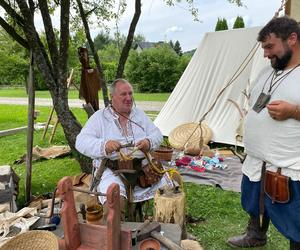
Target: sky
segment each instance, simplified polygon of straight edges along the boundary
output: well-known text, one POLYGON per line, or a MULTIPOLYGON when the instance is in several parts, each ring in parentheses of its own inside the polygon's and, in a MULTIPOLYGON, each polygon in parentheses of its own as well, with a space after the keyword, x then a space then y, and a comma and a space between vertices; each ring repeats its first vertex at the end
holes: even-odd
MULTIPOLYGON (((261 26, 267 23, 274 15, 281 5, 281 0, 243 0, 245 7, 238 7, 234 4, 229 3, 227 0, 194 0, 199 11, 198 16, 199 22, 194 21, 193 17, 187 8, 187 4, 181 3, 174 6, 168 6, 161 0, 144 0, 142 3, 142 12, 136 30, 136 34, 142 34, 148 42, 168 41, 179 41, 183 51, 187 51, 197 48, 202 38, 206 32, 213 32, 215 28, 218 18, 226 18, 229 28, 232 28, 234 22, 237 16, 242 16, 246 27, 261 26)), ((127 34, 128 30, 134 11, 134 0, 128 0, 128 7, 118 25, 119 29, 122 34, 127 34)), ((115 28, 115 24, 111 24, 112 33, 115 28)), ((91 33, 96 34, 100 31, 96 29, 91 33)))
MULTIPOLYGON (((188 51, 197 48, 206 32, 213 32, 215 28, 218 18, 226 18, 229 28, 232 28, 234 22, 237 16, 242 16, 246 27, 262 26, 268 22, 274 15, 276 11, 280 8, 282 0, 242 0, 245 6, 241 7, 230 3, 226 0, 194 0, 195 4, 199 11, 198 16, 199 21, 195 21, 189 10, 185 0, 180 1, 183 3, 177 3, 173 6, 167 6, 163 0, 142 0, 142 12, 139 21, 137 25, 135 34, 141 34, 145 37, 146 41, 153 42, 164 41, 168 43, 171 39, 174 43, 177 39, 179 41, 183 51, 188 51)), ((129 27, 134 11, 134 6, 135 0, 127 0, 128 7, 118 24, 119 31, 123 34, 127 35, 129 27)), ((42 27, 42 20, 40 16, 36 16, 36 25, 39 31, 42 27)), ((52 20, 55 27, 59 27, 59 13, 52 20)), ((92 37, 95 37, 101 30, 94 27, 91 31, 92 37)), ((116 23, 110 23, 111 35, 116 31, 116 23)), ((3 15, 1 8, 0 15, 3 15)))

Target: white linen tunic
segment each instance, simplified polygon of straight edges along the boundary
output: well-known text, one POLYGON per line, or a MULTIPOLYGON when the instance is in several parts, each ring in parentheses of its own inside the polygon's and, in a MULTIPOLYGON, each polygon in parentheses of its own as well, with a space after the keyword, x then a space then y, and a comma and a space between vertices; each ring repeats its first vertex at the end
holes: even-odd
MULTIPOLYGON (((132 109, 127 125, 127 131, 123 131, 119 122, 119 116, 115 113, 111 107, 107 107, 98 111, 91 116, 79 134, 76 139, 76 149, 83 154, 94 159, 93 165, 96 169, 100 166, 102 159, 107 158, 113 160, 118 159, 118 153, 114 152, 109 155, 106 154, 105 147, 107 141, 112 140, 118 141, 122 144, 126 144, 132 142, 135 144, 139 141, 146 138, 150 140, 150 148, 151 150, 159 147, 163 137, 159 129, 155 126, 147 115, 141 110, 137 108, 132 109)), ((133 197, 133 202, 137 202, 147 200, 153 198, 157 189, 167 184, 171 186, 171 182, 167 175, 165 174, 161 181, 148 188, 135 187, 133 197)), ((110 169, 106 168, 102 176, 100 183, 97 188, 98 192, 106 193, 108 188, 111 183, 117 183, 120 187, 120 194, 127 198, 125 186, 118 175, 116 177, 110 169)), ((140 151, 137 151, 132 155, 136 158, 144 158, 144 154, 140 151)), ((99 196, 99 199, 102 204, 106 201, 106 197, 99 196)), ((124 148, 125 154, 129 149, 124 148)), ((147 163, 144 159, 143 164, 147 163)))
MULTIPOLYGON (((269 89, 270 79, 266 82, 266 80, 271 73, 273 69, 270 67, 261 74, 251 93, 250 102, 250 109, 246 117, 245 123, 244 144, 247 155, 242 168, 244 174, 252 181, 259 181, 261 177, 261 170, 262 162, 265 160, 267 169, 273 171, 277 171, 278 166, 282 168, 282 174, 290 177, 295 181, 300 180, 300 122, 292 118, 282 121, 273 120, 265 107, 260 113, 255 112, 252 108, 263 88, 265 83, 264 94, 269 89)), ((282 100, 290 103, 300 105, 300 67, 297 67, 284 78, 281 83, 277 84, 273 87, 274 91, 271 96, 270 102, 277 100, 282 100)), ((290 69, 284 71, 278 78, 290 71, 290 69)))

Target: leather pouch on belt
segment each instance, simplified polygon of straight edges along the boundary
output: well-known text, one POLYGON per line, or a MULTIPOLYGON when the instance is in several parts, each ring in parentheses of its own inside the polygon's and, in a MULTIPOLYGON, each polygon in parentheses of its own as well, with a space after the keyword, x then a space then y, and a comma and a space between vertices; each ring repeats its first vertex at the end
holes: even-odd
MULTIPOLYGON (((155 171, 150 164, 146 164, 148 165, 142 167, 142 172, 143 174, 139 176, 138 185, 144 188, 149 187, 154 184, 158 182, 162 178, 163 174, 161 174, 155 171)), ((156 162, 155 161, 156 166, 159 171, 163 171, 162 165, 160 163, 156 162)))
POLYGON ((121 170, 133 170, 133 161, 131 160, 118 160, 118 169, 121 170))
POLYGON ((265 173, 265 192, 272 201, 273 204, 275 202, 280 203, 285 203, 289 202, 290 198, 290 178, 281 174, 281 168, 278 168, 277 172, 272 172, 267 170, 265 173))

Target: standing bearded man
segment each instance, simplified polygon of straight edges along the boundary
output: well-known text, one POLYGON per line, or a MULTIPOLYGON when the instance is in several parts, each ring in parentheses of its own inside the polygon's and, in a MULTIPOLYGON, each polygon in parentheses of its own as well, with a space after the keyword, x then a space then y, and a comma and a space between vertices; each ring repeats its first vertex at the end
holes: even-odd
POLYGON ((258 38, 264 51, 264 56, 270 60, 271 66, 261 72, 251 92, 250 101, 251 109, 246 116, 244 142, 247 155, 242 167, 243 175, 241 187, 241 201, 243 208, 250 216, 249 224, 245 234, 228 239, 228 244, 234 247, 256 247, 265 245, 267 241, 267 232, 270 220, 280 233, 290 240, 290 250, 300 250, 300 122, 300 31, 299 24, 293 19, 286 17, 273 18, 259 33, 258 38))

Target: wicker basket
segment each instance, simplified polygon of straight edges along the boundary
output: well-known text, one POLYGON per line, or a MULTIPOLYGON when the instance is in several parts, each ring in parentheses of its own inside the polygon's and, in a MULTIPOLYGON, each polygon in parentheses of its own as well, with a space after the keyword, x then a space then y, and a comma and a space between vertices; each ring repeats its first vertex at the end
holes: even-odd
POLYGON ((0 248, 0 250, 53 250, 58 250, 58 241, 56 236, 52 233, 47 231, 35 230, 19 234, 11 239, 3 245, 0 248))
POLYGON ((160 146, 160 148, 152 152, 151 154, 154 159, 161 161, 161 160, 166 161, 171 161, 173 152, 173 149, 169 147, 160 146))

